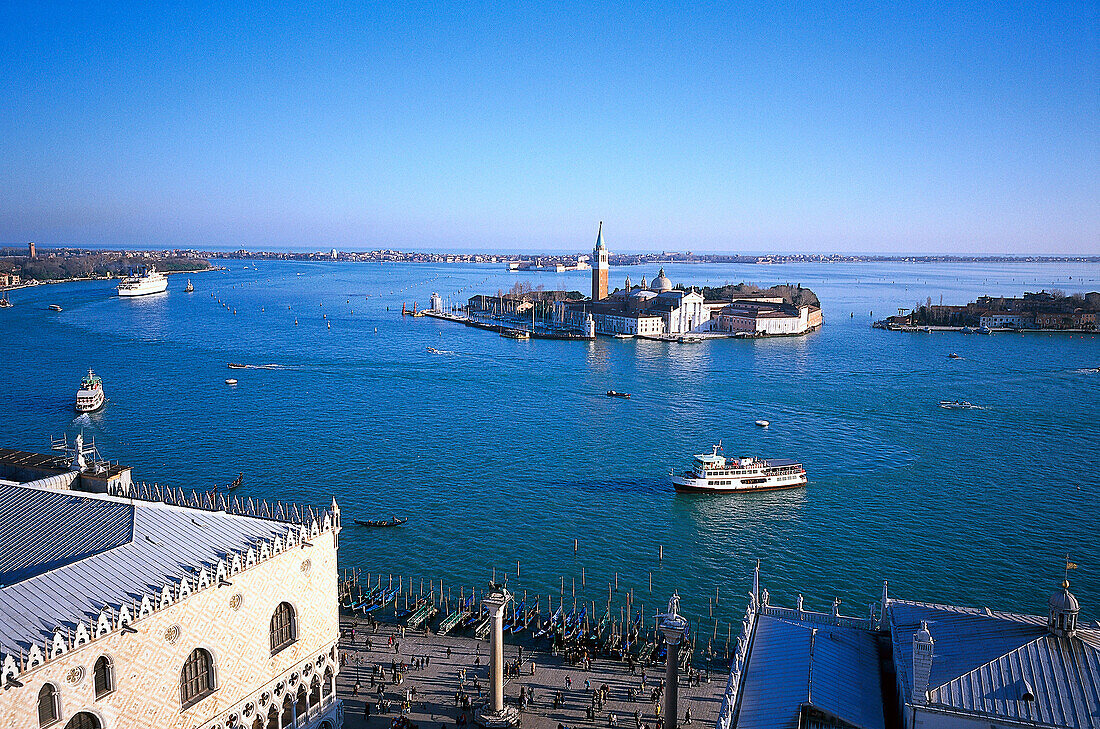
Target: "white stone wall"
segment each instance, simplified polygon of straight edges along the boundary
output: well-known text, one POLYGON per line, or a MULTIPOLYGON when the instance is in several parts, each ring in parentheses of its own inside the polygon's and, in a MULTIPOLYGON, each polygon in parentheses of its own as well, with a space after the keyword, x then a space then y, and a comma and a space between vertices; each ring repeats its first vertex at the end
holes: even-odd
MULTIPOLYGON (((266 716, 263 700, 282 702, 275 689, 294 692, 304 678, 307 689, 314 675, 323 677, 327 668, 338 673, 336 646, 339 635, 336 534, 330 529, 310 538, 311 547, 294 546, 228 578, 231 585, 210 586, 130 624, 135 632, 115 630, 18 676, 19 685, 0 692, 0 728, 38 729, 37 699, 44 682, 52 682, 60 691, 61 721, 53 725, 61 729, 78 710, 96 714, 105 729, 172 728, 221 727, 232 712, 238 714, 244 727, 251 727, 255 714, 245 717, 242 712, 247 702, 266 716), (207 648, 214 657, 217 691, 181 711, 180 678, 183 663, 195 647, 207 648), (284 600, 295 606, 298 640, 273 656, 270 649, 270 619, 277 605, 284 600), (100 655, 109 655, 114 667, 115 691, 97 700, 94 694, 93 667, 100 655)), ((327 713, 335 715, 334 693, 328 697, 327 713)))

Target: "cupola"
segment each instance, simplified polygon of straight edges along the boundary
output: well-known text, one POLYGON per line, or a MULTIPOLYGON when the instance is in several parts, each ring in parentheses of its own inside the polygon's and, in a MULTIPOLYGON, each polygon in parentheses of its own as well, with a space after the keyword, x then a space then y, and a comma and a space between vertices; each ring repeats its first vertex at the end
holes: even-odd
POLYGON ((1060 591, 1056 591, 1049 599, 1049 608, 1048 629, 1055 635, 1062 637, 1071 637, 1075 635, 1080 608, 1078 600, 1069 590, 1069 579, 1063 581, 1060 591))

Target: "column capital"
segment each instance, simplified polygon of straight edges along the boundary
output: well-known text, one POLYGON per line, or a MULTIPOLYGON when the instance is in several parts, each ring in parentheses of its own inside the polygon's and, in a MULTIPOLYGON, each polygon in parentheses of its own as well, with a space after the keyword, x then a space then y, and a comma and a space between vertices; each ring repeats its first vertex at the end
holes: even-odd
POLYGON ((489 609, 494 611, 501 610, 513 597, 512 593, 502 586, 492 585, 491 591, 483 596, 482 603, 489 609))

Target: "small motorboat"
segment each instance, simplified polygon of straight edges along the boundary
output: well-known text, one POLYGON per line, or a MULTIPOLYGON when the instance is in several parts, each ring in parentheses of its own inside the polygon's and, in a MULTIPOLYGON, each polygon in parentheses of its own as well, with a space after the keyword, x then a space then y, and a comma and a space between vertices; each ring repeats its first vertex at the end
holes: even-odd
POLYGON ((939 407, 946 409, 981 409, 981 407, 973 404, 968 401, 963 401, 957 400, 955 401, 939 401, 939 407))
POLYGON ((238 384, 238 380, 234 378, 229 378, 225 379, 225 384, 230 385, 234 385, 238 384))
POLYGON ((633 339, 635 335, 623 333, 618 333, 613 335, 613 338, 618 339, 633 339))
POLYGON ((992 335, 993 331, 988 327, 982 326, 977 329, 977 333, 984 335, 992 335))
POLYGON ((507 338, 521 340, 526 340, 530 339, 530 334, 527 330, 506 329, 501 332, 500 336, 507 338))
POLYGON ((606 392, 606 396, 609 397, 625 398, 629 399, 630 395, 629 393, 614 391, 616 390, 609 390, 606 392))
POLYGON ((194 292, 194 287, 190 279, 188 279, 187 284, 184 290, 186 294, 187 293, 191 293, 194 292))
POLYGON ((953 352, 948 355, 949 360, 950 359, 962 359, 961 356, 956 353, 953 352))
POLYGON ((236 363, 228 363, 228 368, 233 369, 245 369, 248 367, 246 364, 236 363))
POLYGON ((758 427, 764 428, 768 428, 770 424, 768 420, 756 420, 755 423, 758 427))
POLYGON ((47 308, 51 311, 57 312, 61 312, 62 311, 62 307, 58 305, 54 304, 52 304, 47 308))
POLYGON ((365 520, 355 519, 354 521, 356 525, 367 527, 387 527, 398 526, 404 524, 408 521, 408 518, 400 518, 394 517, 389 520, 365 520))

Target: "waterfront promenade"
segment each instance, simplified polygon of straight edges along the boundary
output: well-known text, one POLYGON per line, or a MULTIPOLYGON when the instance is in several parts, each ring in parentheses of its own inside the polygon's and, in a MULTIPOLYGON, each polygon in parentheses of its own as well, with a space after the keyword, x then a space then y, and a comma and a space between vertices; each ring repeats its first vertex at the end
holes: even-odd
MULTIPOLYGON (((344 633, 340 646, 345 663, 338 677, 338 694, 345 706, 345 728, 384 729, 401 715, 401 704, 409 690, 416 689, 407 717, 421 729, 455 727, 461 711, 456 705, 456 692, 465 691, 475 710, 465 714, 469 718, 488 697, 488 641, 460 636, 442 636, 409 630, 402 638, 399 626, 378 623, 376 632, 370 632, 365 622, 344 616, 340 622, 344 633), (387 713, 379 713, 378 681, 372 686, 371 676, 374 665, 383 669, 385 697, 391 704, 387 713), (395 685, 391 669, 396 660, 401 683, 395 685), (364 718, 364 701, 371 701, 370 718, 364 718), (427 666, 417 669, 417 660, 428 658, 427 666), (397 644, 397 652, 390 644, 391 636, 397 644), (352 640, 350 630, 355 627, 355 636, 352 640)), ((657 725, 653 692, 663 681, 664 665, 637 666, 633 675, 626 664, 601 658, 590 661, 590 670, 567 664, 563 657, 520 644, 505 643, 505 666, 517 660, 523 645, 520 675, 506 679, 505 702, 518 707, 521 688, 535 698, 522 713, 522 726, 540 729, 557 729, 559 724, 569 727, 609 727, 614 713, 616 726, 625 729, 657 725), (592 693, 606 684, 608 698, 590 720, 586 711, 592 704, 592 693), (555 707, 556 692, 562 692, 563 705, 555 707), (637 699, 630 698, 629 689, 637 689, 637 699), (643 669, 647 680, 642 689, 643 669)), ((727 677, 725 665, 716 665, 708 683, 706 669, 690 687, 686 676, 680 675, 678 724, 684 727, 685 711, 691 709, 691 726, 715 726, 727 677)))

